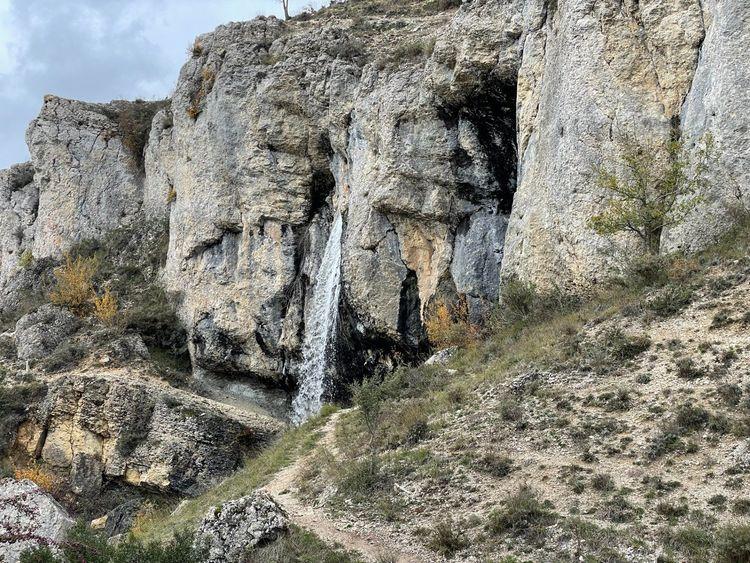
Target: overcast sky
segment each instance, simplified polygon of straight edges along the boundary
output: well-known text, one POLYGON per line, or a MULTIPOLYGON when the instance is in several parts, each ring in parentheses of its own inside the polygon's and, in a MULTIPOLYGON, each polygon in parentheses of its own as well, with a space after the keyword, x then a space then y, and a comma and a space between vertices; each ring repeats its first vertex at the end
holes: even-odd
MULTIPOLYGON (((261 14, 279 14, 280 6, 276 0, 0 0, 0 169, 29 159, 24 140, 25 127, 38 114, 44 94, 53 94, 68 98, 100 102, 115 99, 162 98, 170 94, 194 37, 226 22, 247 20, 261 14)), ((310 0, 291 0, 293 13, 310 4, 310 0)))

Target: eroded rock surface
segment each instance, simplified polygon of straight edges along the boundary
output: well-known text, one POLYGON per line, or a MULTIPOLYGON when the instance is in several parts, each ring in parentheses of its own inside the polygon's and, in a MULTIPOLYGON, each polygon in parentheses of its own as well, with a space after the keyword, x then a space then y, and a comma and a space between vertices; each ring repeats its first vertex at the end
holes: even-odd
POLYGON ((18 431, 17 448, 40 460, 58 472, 68 473, 72 489, 79 494, 92 494, 107 479, 189 495, 196 494, 238 467, 248 449, 266 442, 281 428, 281 424, 262 415, 255 415, 178 390, 131 370, 100 371, 64 375, 52 380, 46 397, 18 431))

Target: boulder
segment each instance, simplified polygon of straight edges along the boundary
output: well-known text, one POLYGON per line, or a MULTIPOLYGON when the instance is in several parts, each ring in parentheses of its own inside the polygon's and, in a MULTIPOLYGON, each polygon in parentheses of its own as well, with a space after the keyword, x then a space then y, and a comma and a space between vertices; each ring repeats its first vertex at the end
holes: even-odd
POLYGON ((220 506, 212 508, 203 519, 197 529, 195 542, 197 547, 207 552, 206 563, 232 563, 241 560, 246 551, 260 544, 274 540, 288 528, 288 519, 286 514, 267 493, 256 492, 245 497, 227 502, 220 506))
POLYGON ((25 315, 19 319, 16 325, 15 338, 18 356, 19 360, 34 360, 44 358, 50 354, 64 341, 76 332, 80 326, 79 320, 68 310, 51 304, 42 305, 36 312, 25 315))
POLYGON ((54 550, 66 537, 68 531, 74 523, 65 510, 49 495, 30 480, 3 479, 0 483, 0 559, 8 563, 17 563, 23 551, 39 546, 47 546, 54 550))

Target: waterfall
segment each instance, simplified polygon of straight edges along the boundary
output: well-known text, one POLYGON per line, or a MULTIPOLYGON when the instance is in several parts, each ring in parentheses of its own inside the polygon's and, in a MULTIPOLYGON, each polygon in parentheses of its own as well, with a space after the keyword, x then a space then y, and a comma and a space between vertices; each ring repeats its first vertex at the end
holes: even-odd
POLYGON ((340 287, 342 220, 341 214, 337 213, 333 222, 321 263, 312 288, 313 296, 307 319, 303 349, 303 360, 299 371, 301 380, 298 393, 293 402, 292 421, 297 425, 321 410, 327 369, 332 359, 331 342, 335 335, 337 324, 340 287))

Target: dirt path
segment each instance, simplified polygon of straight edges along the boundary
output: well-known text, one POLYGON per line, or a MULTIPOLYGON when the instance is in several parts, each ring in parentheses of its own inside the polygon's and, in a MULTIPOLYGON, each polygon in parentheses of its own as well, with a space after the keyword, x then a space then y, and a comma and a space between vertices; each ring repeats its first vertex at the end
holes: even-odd
MULTIPOLYGON (((273 480, 263 487, 278 503, 286 511, 293 523, 314 533, 329 545, 338 544, 347 550, 358 552, 368 562, 385 561, 403 563, 418 563, 426 560, 404 552, 395 543, 382 536, 355 530, 345 529, 346 524, 334 521, 323 509, 305 505, 296 496, 297 489, 296 482, 314 454, 313 451, 278 473, 273 480)), ((322 429, 323 435, 317 447, 324 447, 335 454, 334 436, 338 419, 345 411, 339 411, 332 416, 322 429)))

